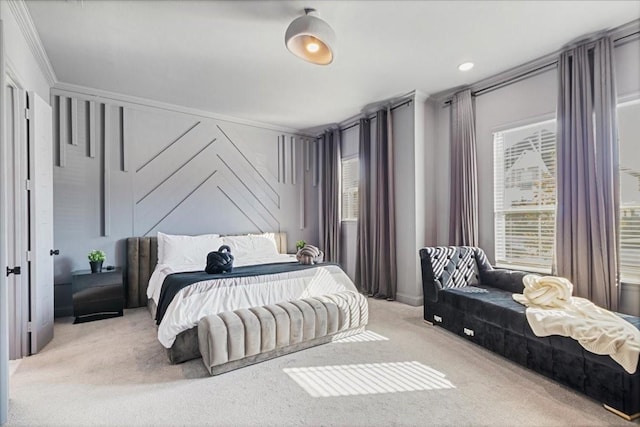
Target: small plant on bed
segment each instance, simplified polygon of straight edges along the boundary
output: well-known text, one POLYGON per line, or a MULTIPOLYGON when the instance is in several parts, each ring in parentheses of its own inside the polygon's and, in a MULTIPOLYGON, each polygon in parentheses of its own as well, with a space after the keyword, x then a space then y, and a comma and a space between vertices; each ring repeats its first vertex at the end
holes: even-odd
POLYGON ((102 265, 106 258, 105 252, 101 250, 93 250, 89 252, 88 257, 90 264, 92 273, 98 273, 102 271, 102 265))
POLYGON ((296 250, 299 250, 303 248, 306 244, 307 243, 303 240, 298 240, 296 243, 296 250))

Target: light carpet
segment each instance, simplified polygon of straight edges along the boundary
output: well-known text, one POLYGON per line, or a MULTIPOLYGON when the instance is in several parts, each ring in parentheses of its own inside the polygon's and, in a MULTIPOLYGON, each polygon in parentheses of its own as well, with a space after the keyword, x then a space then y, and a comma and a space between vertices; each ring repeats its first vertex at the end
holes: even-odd
POLYGON ((395 425, 519 425, 542 426, 577 425, 583 426, 634 425, 604 410, 600 404, 448 332, 422 321, 422 307, 412 307, 398 303, 370 299, 370 334, 361 341, 351 340, 323 345, 210 378, 200 359, 177 365, 169 365, 164 350, 156 340, 156 328, 146 309, 126 310, 124 317, 73 325, 71 317, 56 321, 54 339, 40 354, 23 359, 10 379, 9 425, 36 425, 82 426, 97 425, 148 426, 207 425, 225 426, 254 425, 390 426, 395 425), (289 374, 310 371, 331 371, 338 387, 347 388, 353 365, 358 365, 362 384, 355 389, 383 389, 377 393, 319 394, 332 397, 313 397, 301 385, 305 380, 289 374), (440 383, 452 386, 402 388, 402 378, 412 377, 413 385, 420 382, 420 375, 428 381, 427 371, 440 378, 440 383), (367 366, 393 368, 395 373, 361 370, 367 366), (402 373, 397 366, 407 366, 417 374, 402 373), (382 383, 394 384, 395 390, 384 391, 382 383))

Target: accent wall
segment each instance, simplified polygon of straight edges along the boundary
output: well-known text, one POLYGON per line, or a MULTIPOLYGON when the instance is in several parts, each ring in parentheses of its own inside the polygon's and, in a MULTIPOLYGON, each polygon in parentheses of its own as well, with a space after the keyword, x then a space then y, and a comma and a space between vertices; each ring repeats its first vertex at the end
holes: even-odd
POLYGON ((107 257, 105 265, 125 265, 125 238, 132 236, 148 236, 160 231, 171 234, 194 234, 215 233, 224 234, 257 233, 275 231, 288 233, 288 251, 295 251, 295 240, 303 239, 310 243, 318 243, 317 145, 314 139, 267 126, 244 124, 166 108, 53 89, 51 101, 54 109, 54 242, 60 253, 55 262, 55 284, 69 284, 72 270, 88 269, 87 253, 93 249, 105 250, 107 257))

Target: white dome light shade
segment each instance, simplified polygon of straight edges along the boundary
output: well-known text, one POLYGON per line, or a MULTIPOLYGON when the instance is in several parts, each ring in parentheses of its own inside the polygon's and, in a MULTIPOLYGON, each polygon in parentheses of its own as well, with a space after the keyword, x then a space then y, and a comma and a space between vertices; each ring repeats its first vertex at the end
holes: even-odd
POLYGON ((335 34, 333 30, 324 20, 320 19, 314 9, 305 9, 305 15, 297 18, 290 24, 286 31, 285 38, 285 42, 287 49, 295 55, 309 62, 320 65, 328 65, 333 61, 334 57, 335 34))
POLYGON ((466 62, 459 65, 458 68, 461 71, 467 71, 471 70, 474 66, 474 63, 470 62, 466 62))

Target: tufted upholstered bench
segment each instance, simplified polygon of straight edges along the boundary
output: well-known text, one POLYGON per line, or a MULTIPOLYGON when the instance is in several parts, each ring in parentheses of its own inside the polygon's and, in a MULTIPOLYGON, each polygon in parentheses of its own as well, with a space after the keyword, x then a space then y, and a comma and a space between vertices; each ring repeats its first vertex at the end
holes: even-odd
MULTIPOLYGON (((627 419, 640 417, 640 368, 633 374, 628 373, 608 356, 594 354, 586 350, 575 340, 561 336, 537 337, 531 329, 526 318, 524 306, 513 300, 512 294, 523 292, 522 278, 528 273, 492 268, 482 249, 471 247, 432 247, 420 249, 424 297, 424 319, 435 325, 443 327, 475 343, 602 402, 606 408, 627 419)), ((640 318, 623 314, 618 315, 640 329, 640 318)))
POLYGON ((235 369, 329 342, 336 337, 342 337, 362 332, 368 321, 368 305, 365 297, 357 292, 346 291, 338 293, 308 298, 270 305, 210 315, 200 320, 198 326, 198 338, 200 351, 205 365, 211 375, 216 375, 235 369))

